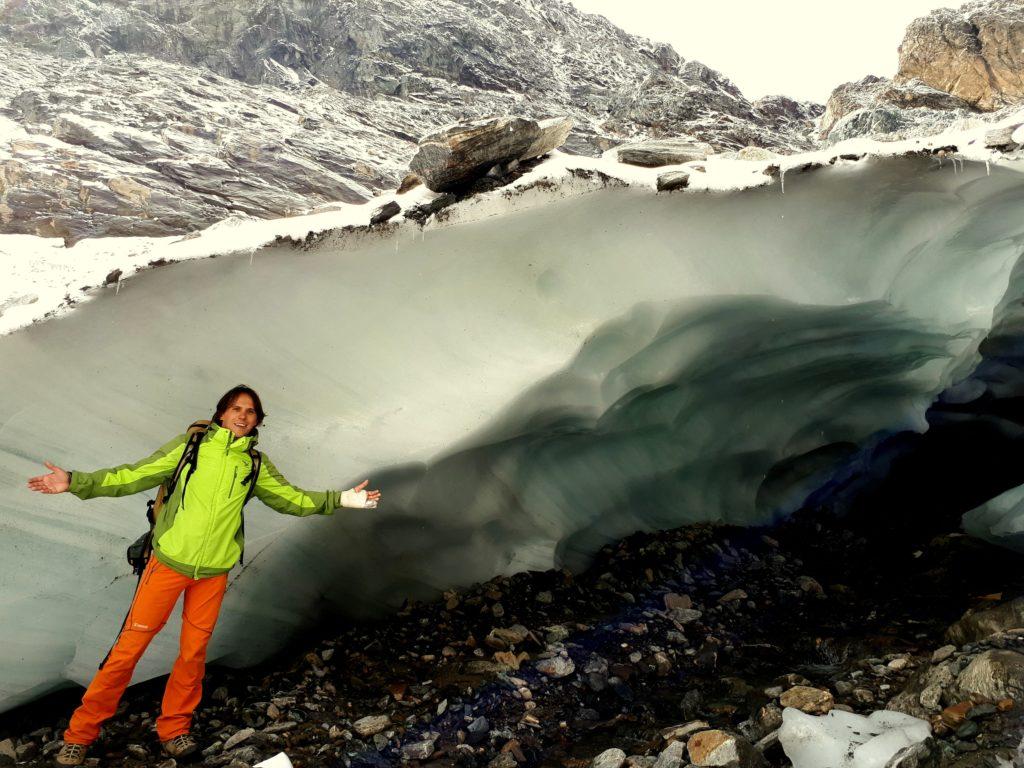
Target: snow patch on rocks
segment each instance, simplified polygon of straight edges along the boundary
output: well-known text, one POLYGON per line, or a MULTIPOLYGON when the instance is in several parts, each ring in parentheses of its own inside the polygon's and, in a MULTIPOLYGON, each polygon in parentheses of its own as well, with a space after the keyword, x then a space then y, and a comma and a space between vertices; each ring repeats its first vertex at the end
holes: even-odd
MULTIPOLYGON (((441 197, 420 185, 405 193, 388 192, 364 203, 336 203, 322 206, 309 214, 273 220, 237 214, 201 231, 182 236, 89 238, 67 248, 58 239, 16 234, 0 235, 0 257, 7 266, 0 294, 0 336, 65 312, 105 290, 120 290, 121 283, 141 270, 174 262, 234 254, 254 258, 256 251, 280 238, 300 239, 332 230, 367 229, 375 212, 394 201, 405 211, 441 197), (105 279, 120 269, 119 279, 105 279)), ((486 219, 546 204, 552 200, 583 195, 608 186, 625 186, 656 193, 659 175, 675 170, 688 172, 687 189, 673 193, 683 202, 687 195, 713 192, 730 193, 778 184, 781 194, 796 174, 833 166, 837 169, 856 168, 863 159, 919 154, 934 156, 937 171, 958 173, 964 160, 1024 169, 1024 155, 986 146, 985 135, 994 128, 1024 125, 1024 109, 999 122, 952 129, 928 138, 883 142, 865 138, 850 139, 823 150, 783 156, 739 152, 711 155, 704 161, 650 168, 619 163, 614 149, 597 158, 555 152, 508 186, 457 201, 421 224, 405 219, 387 225, 389 233, 400 227, 435 228, 486 219)), ((1022 131, 1015 126, 1013 137, 1022 131)))

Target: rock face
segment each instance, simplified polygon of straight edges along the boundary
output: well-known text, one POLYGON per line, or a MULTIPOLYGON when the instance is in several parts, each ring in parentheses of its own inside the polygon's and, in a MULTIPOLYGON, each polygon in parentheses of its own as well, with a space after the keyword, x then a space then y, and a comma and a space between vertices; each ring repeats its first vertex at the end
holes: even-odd
POLYGON ((819 137, 829 143, 858 136, 903 138, 941 131, 959 120, 1018 104, 1024 99, 1024 6, 1015 0, 989 0, 965 5, 958 10, 942 8, 912 22, 908 27, 899 49, 898 71, 893 79, 870 76, 838 86, 828 100, 819 128, 819 137))
POLYGON ((905 83, 869 75, 856 82, 845 83, 834 90, 827 103, 820 124, 820 137, 836 141, 858 135, 892 134, 917 128, 928 132, 942 128, 972 113, 971 105, 962 99, 913 79, 905 83), (853 120, 843 120, 854 113, 858 113, 853 120))
POLYGON ((1017 0, 969 3, 957 10, 942 8, 912 22, 899 48, 899 71, 896 77, 897 83, 905 83, 915 79, 935 89, 946 92, 980 110, 991 111, 1024 99, 1024 6, 1017 0))
POLYGON ((822 112, 821 105, 778 97, 767 97, 759 101, 760 108, 746 99, 735 85, 727 78, 697 61, 681 61, 678 69, 656 69, 638 82, 619 90, 608 106, 609 117, 600 126, 607 131, 622 136, 638 133, 638 128, 652 138, 687 136, 709 143, 719 149, 739 149, 749 144, 779 149, 785 143, 790 147, 813 146, 813 122, 822 112))
POLYGON ((497 118, 472 125, 455 127, 424 137, 409 167, 431 190, 439 192, 459 189, 488 171, 491 167, 513 161, 531 159, 547 153, 563 144, 572 126, 572 119, 556 118, 537 122, 520 118, 497 118))
POLYGON ((764 102, 763 114, 722 75, 694 61, 686 62, 672 49, 623 32, 602 17, 583 14, 568 2, 455 0, 441 6, 422 0, 294 0, 272 5, 201 0, 183 5, 165 0, 130 5, 114 0, 44 0, 6 7, 0 32, 0 116, 15 123, 0 142, 0 225, 4 231, 63 237, 68 242, 100 235, 163 235, 187 232, 237 214, 259 217, 287 216, 331 201, 360 201, 398 184, 421 136, 449 125, 506 114, 533 120, 567 114, 575 124, 565 143, 571 151, 595 155, 626 140, 687 134, 724 149, 753 144, 785 151, 812 147, 812 121, 822 108, 789 101, 764 102))

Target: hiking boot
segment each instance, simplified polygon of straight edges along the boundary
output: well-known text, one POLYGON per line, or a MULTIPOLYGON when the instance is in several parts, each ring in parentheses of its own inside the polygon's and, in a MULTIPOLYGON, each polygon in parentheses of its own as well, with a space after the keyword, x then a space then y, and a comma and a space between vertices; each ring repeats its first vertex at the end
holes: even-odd
POLYGON ((57 755, 55 759, 55 764, 61 766, 78 766, 84 763, 88 745, 84 744, 68 743, 64 743, 57 755))
POLYGON ((192 754, 197 751, 199 746, 197 742, 188 732, 175 737, 170 740, 163 743, 163 748, 166 754, 175 758, 181 758, 192 754))

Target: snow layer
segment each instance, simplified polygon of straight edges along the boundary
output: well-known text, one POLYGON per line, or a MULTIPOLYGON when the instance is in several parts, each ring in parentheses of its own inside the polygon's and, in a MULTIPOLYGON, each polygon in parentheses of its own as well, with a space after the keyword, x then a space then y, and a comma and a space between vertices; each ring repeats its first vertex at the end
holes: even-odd
MULTIPOLYGON (((239 214, 192 235, 165 237, 116 237, 85 240, 68 249, 60 240, 26 235, 0 235, 0 254, 6 273, 0 289, 0 335, 59 314, 96 295, 96 288, 116 269, 124 280, 150 265, 242 252, 249 254, 279 236, 301 238, 308 233, 368 224, 374 210, 395 199, 405 210, 436 196, 421 187, 403 195, 383 194, 364 204, 336 203, 307 215, 268 220, 239 214)), ((736 191, 777 184, 784 193, 787 173, 816 165, 849 165, 855 162, 842 156, 890 157, 954 146, 958 150, 935 158, 936 165, 957 174, 961 162, 969 160, 984 162, 987 169, 999 165, 1018 166, 1019 160, 985 147, 985 134, 999 127, 1024 124, 1024 109, 993 125, 970 121, 934 137, 886 143, 864 138, 843 141, 825 150, 781 156, 766 150, 756 154, 730 153, 711 156, 707 161, 650 169, 616 163, 614 148, 599 159, 557 153, 508 188, 471 199, 444 214, 448 222, 477 220, 555 198, 591 192, 593 186, 574 184, 574 172, 600 173, 623 184, 654 190, 658 175, 673 170, 690 171, 689 194, 701 191, 736 191), (538 184, 551 181, 559 187, 547 195, 520 197, 509 194, 538 184)), ((24 134, 24 129, 0 115, 0 138, 24 134)), ((1015 131, 1013 141, 1020 143, 1023 125, 1015 131)), ((404 220, 404 226, 418 226, 404 220)))
POLYGON ((897 752, 924 740, 932 733, 928 722, 899 712, 877 710, 866 717, 836 709, 821 717, 812 716, 793 708, 785 708, 783 712, 783 724, 779 732, 780 743, 795 768, 883 768, 897 752))
MULTIPOLYGON (((1019 162, 954 164, 931 157, 871 157, 800 172, 790 165, 784 189, 762 172, 768 161, 710 160, 692 192, 653 194, 654 173, 618 166, 623 185, 601 178, 609 162, 557 156, 509 188, 446 210, 445 220, 373 230, 343 228, 301 247, 263 244, 282 232, 295 234, 367 219, 369 207, 352 207, 279 222, 228 222, 192 238, 82 243, 67 251, 20 238, 8 253, 21 270, 10 296, 37 295, 37 302, 9 304, 2 319, 12 331, 0 339, 0 514, 5 546, 0 575, 0 707, 11 707, 72 680, 86 682, 115 634, 133 587, 122 552, 143 526, 140 498, 94 500, 32 495, 23 484, 48 459, 75 470, 138 459, 210 409, 220 392, 241 379, 258 388, 270 413, 260 443, 290 480, 307 487, 346 487, 368 475, 386 494, 382 508, 302 521, 274 515, 254 501, 247 516, 247 566, 235 572, 209 657, 230 664, 254 663, 328 609, 365 615, 404 598, 522 568, 579 565, 603 542, 628 532, 704 519, 759 523, 790 510, 860 443, 884 430, 923 428, 922 413, 937 392, 970 366, 997 304, 1024 287, 1008 283, 1024 237, 1024 180, 1019 162), (96 283, 115 266, 126 276, 155 259, 182 261, 97 292, 64 317, 27 326, 69 288, 96 283), (729 186, 746 188, 730 195, 703 192, 729 186)), ((159 636, 137 672, 137 680, 165 672, 177 648, 175 627, 159 636)))

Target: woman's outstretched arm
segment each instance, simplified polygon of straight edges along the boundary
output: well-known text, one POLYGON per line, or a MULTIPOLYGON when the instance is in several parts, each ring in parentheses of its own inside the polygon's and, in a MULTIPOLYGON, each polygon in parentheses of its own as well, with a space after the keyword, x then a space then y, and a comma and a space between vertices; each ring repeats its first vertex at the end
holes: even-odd
POLYGON ((256 482, 255 496, 277 512, 299 516, 318 514, 331 515, 337 507, 371 508, 375 507, 380 498, 380 492, 362 490, 369 481, 364 482, 355 488, 345 491, 307 491, 291 484, 282 475, 264 452, 262 458, 259 475, 256 482))
POLYGON ((187 434, 182 434, 167 443, 149 456, 134 463, 90 472, 68 472, 48 462, 44 464, 51 470, 50 474, 31 478, 28 482, 29 489, 45 493, 58 493, 69 491, 81 499, 127 495, 154 488, 170 476, 176 467, 186 444, 187 434))

